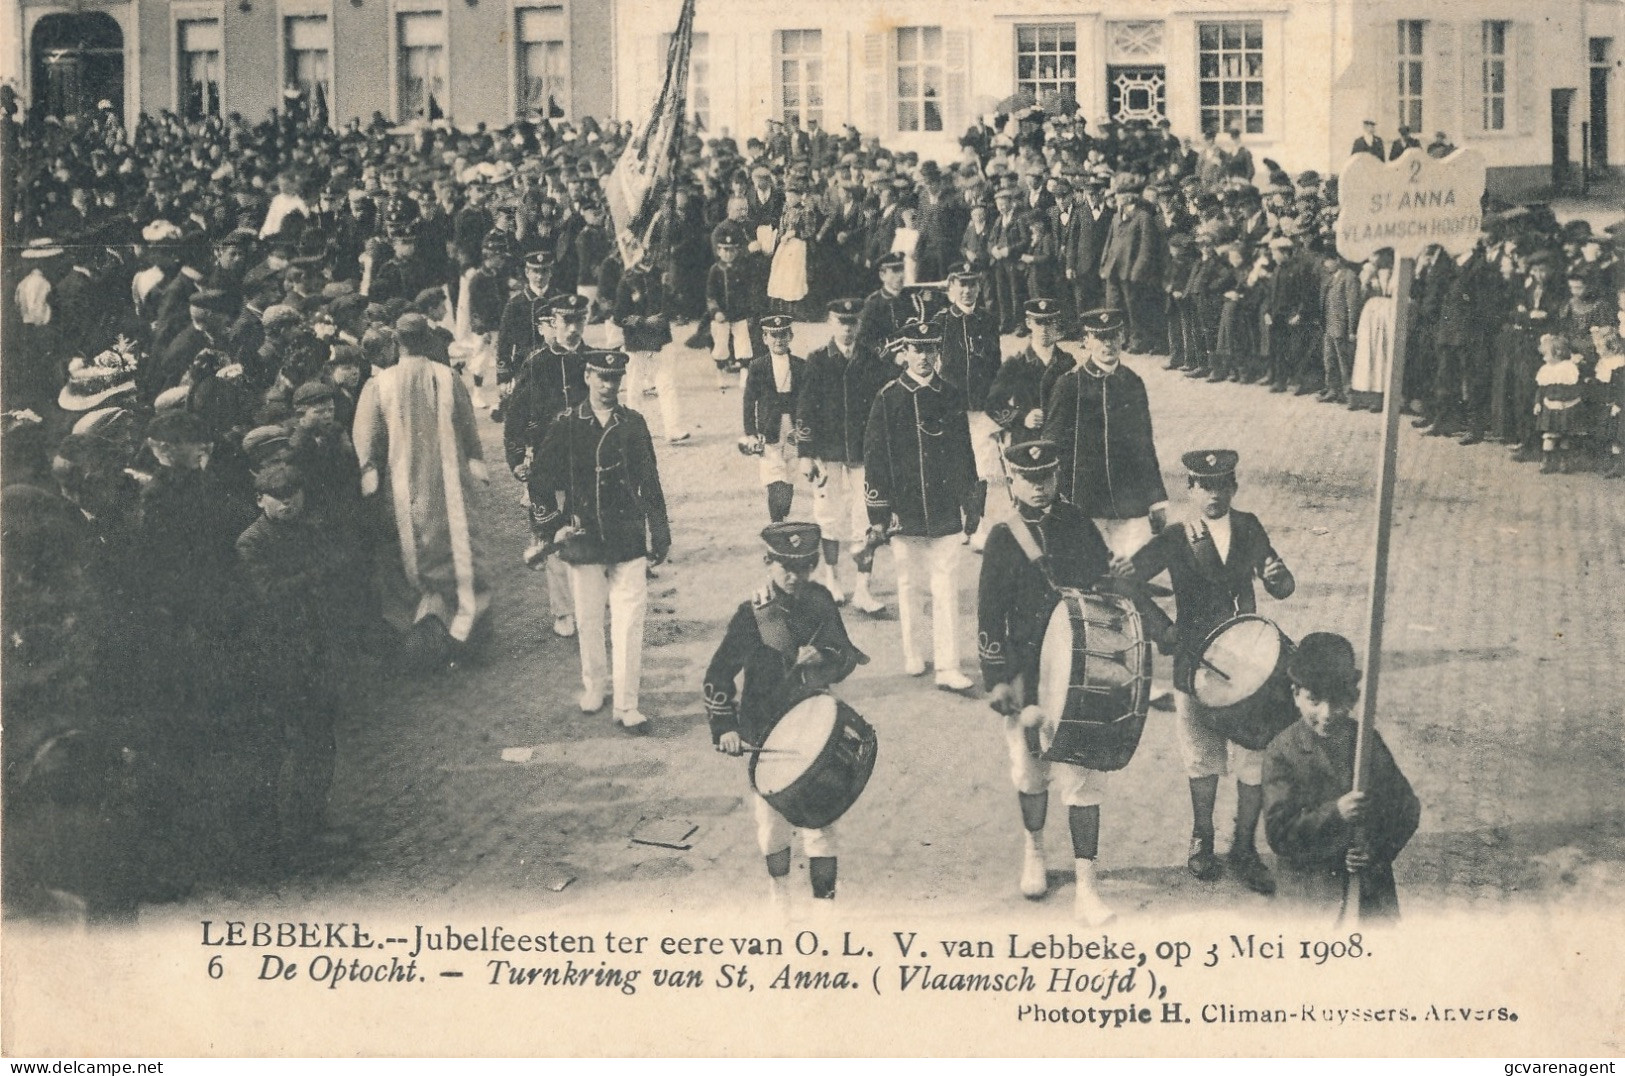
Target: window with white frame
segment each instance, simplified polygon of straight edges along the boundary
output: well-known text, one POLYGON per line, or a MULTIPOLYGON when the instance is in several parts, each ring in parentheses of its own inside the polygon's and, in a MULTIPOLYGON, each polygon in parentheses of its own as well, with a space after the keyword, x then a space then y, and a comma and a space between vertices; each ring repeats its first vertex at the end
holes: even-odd
POLYGON ((419 116, 429 118, 431 102, 443 112, 446 103, 445 58, 445 30, 443 13, 437 11, 413 11, 398 13, 397 36, 397 69, 398 115, 402 120, 419 116))
POLYGON ((1263 134, 1265 127, 1263 26, 1262 21, 1227 21, 1198 23, 1198 79, 1200 118, 1203 132, 1214 134, 1233 129, 1243 134, 1263 134))
POLYGON ((284 73, 285 85, 300 92, 308 107, 314 107, 318 86, 325 101, 331 102, 330 59, 330 41, 327 15, 286 16, 284 23, 284 73))
POLYGON ((939 132, 944 129, 943 108, 943 88, 945 80, 943 29, 938 26, 898 27, 895 32, 896 51, 895 80, 897 131, 902 132, 939 132))
POLYGON ((1509 22, 1504 21, 1483 21, 1482 26, 1482 60, 1481 83, 1482 105, 1482 128, 1487 131, 1505 131, 1507 122, 1509 22))
POLYGON ((1424 115, 1423 92, 1424 82, 1423 63, 1424 23, 1420 20, 1400 20, 1397 24, 1397 87, 1398 123, 1414 134, 1424 130, 1424 115))
POLYGON ((517 107, 520 112, 533 109, 548 117, 561 117, 568 114, 570 101, 566 47, 567 33, 564 8, 560 6, 524 7, 516 10, 516 53, 517 107))
POLYGON ((823 122, 823 46, 821 29, 805 30, 782 30, 778 32, 778 56, 780 83, 779 118, 787 123, 795 121, 806 127, 810 121, 823 122))
POLYGON ((1076 100, 1078 54, 1076 28, 1074 22, 1043 25, 1024 25, 1015 27, 1016 59, 1016 90, 1031 93, 1035 99, 1042 99, 1047 92, 1054 92, 1067 99, 1076 100))
POLYGON ((177 42, 177 107, 182 116, 189 119, 221 115, 221 105, 223 33, 220 20, 216 18, 179 19, 176 24, 177 42))

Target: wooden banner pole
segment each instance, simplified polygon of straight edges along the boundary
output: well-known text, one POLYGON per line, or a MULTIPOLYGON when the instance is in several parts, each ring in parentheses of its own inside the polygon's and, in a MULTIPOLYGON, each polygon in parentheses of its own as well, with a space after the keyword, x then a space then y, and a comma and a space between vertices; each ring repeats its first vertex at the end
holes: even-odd
MULTIPOLYGON (((1371 742, 1377 708, 1397 460, 1399 425, 1404 399, 1403 390, 1409 322, 1409 309, 1415 266, 1414 257, 1398 258, 1392 358, 1383 403, 1384 424, 1379 456, 1377 505, 1366 628, 1364 685, 1355 752, 1353 791, 1364 791, 1369 781, 1371 742)), ((1360 879, 1352 874, 1347 877, 1344 911, 1345 921, 1358 922, 1360 911, 1360 879)), ((1357 843, 1363 843, 1364 833, 1357 834, 1357 843)))

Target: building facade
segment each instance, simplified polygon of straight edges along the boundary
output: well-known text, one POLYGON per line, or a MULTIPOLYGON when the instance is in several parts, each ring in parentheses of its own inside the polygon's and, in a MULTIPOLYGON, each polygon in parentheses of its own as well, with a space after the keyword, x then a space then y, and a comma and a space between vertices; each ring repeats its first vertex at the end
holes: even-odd
MULTIPOLYGON (((1235 127, 1257 157, 1271 157, 1291 169, 1340 167, 1367 117, 1390 139, 1404 121, 1427 143, 1440 130, 1454 143, 1482 149, 1501 187, 1549 183, 1556 160, 1578 168, 1588 147, 1597 170, 1625 163, 1625 101, 1620 74, 1625 42, 1625 4, 1612 0, 942 0, 933 3, 844 0, 789 6, 778 0, 698 0, 690 103, 708 133, 756 134, 768 119, 816 119, 828 130, 849 123, 891 145, 947 160, 957 155, 956 140, 973 119, 1020 91, 1072 98, 1087 118, 1168 120, 1180 135, 1235 127)), ((616 111, 638 115, 658 89, 665 46, 680 0, 623 0, 616 8, 616 111)))
POLYGON ((17 22, 9 36, 22 50, 9 59, 26 101, 43 100, 52 113, 69 114, 108 100, 132 122, 138 112, 168 110, 188 115, 237 113, 255 119, 282 105, 285 88, 295 88, 313 103, 318 92, 334 124, 379 113, 395 121, 438 111, 456 124, 505 124, 530 108, 568 117, 605 116, 613 111, 612 0, 23 0, 12 6, 17 22))

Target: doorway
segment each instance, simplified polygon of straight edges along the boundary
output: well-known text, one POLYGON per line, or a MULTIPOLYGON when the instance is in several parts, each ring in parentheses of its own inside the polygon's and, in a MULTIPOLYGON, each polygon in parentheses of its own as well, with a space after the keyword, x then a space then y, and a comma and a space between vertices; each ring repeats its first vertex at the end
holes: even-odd
POLYGON ((1609 167, 1609 85, 1612 38, 1591 38, 1589 42, 1590 62, 1589 128, 1590 132, 1590 159, 1591 175, 1600 177, 1607 174, 1609 167))
POLYGON ((1567 190, 1571 186, 1573 168, 1570 153, 1570 124, 1576 90, 1572 88, 1553 88, 1551 92, 1551 144, 1552 148, 1551 179, 1553 189, 1557 191, 1567 190))
POLYGON ((84 115, 96 111, 103 100, 119 118, 124 115, 125 79, 124 35, 119 23, 106 12, 91 11, 76 14, 58 13, 43 16, 34 27, 30 42, 32 95, 37 107, 52 116, 84 115))

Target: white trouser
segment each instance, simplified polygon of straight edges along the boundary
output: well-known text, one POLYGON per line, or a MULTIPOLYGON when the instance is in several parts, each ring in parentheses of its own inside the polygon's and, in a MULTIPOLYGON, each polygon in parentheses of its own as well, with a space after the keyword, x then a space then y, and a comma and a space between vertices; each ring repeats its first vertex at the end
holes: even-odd
POLYGON ((764 443, 762 455, 758 458, 760 483, 765 487, 777 482, 795 484, 799 474, 799 460, 796 449, 788 436, 782 435, 778 443, 764 443))
POLYGON ((814 483, 814 521, 819 525, 824 540, 862 544, 869 526, 865 493, 865 472, 862 464, 818 461, 817 465, 823 480, 822 485, 814 483))
POLYGON ((546 558, 543 566, 550 611, 555 618, 571 614, 574 610, 571 581, 570 567, 554 553, 546 558))
POLYGON ((1232 770, 1241 784, 1261 785, 1263 752, 1250 749, 1230 741, 1207 725, 1203 718, 1204 707, 1192 696, 1176 690, 1174 694, 1176 711, 1179 721, 1181 750, 1188 778, 1196 778, 1220 775, 1232 770))
MULTIPOLYGON (((795 828, 773 806, 753 790, 752 796, 758 844, 761 853, 765 856, 790 849, 795 828)), ((820 829, 801 829, 804 854, 809 858, 823 858, 836 856, 835 832, 833 825, 820 829)))
POLYGON ((1098 518, 1093 520, 1113 557, 1129 558, 1152 539, 1150 520, 1147 516, 1127 519, 1108 519, 1098 518))
POLYGON ((591 564, 570 566, 569 572, 576 613, 583 690, 594 695, 603 693, 611 678, 610 660, 613 656, 613 706, 618 712, 638 709, 647 588, 645 557, 611 565, 591 564), (606 654, 605 635, 607 608, 610 634, 610 653, 606 654))
POLYGON ((1025 730, 1016 715, 1005 716, 1004 730, 1011 763, 1011 779, 1016 791, 1023 794, 1034 795, 1048 791, 1052 782, 1067 807, 1097 806, 1101 803, 1109 774, 1066 763, 1050 763, 1028 750, 1025 730))
POLYGON ((726 363, 730 357, 730 341, 732 345, 731 356, 736 361, 746 365, 754 356, 748 319, 741 319, 733 322, 720 324, 713 322, 713 338, 712 359, 719 364, 726 363))
POLYGON ((958 532, 939 538, 895 536, 891 540, 897 578, 899 611, 905 663, 914 664, 919 656, 915 635, 915 624, 923 612, 923 595, 919 593, 915 583, 916 567, 923 565, 930 573, 934 661, 937 674, 958 670, 959 652, 957 640, 958 598, 956 570, 961 548, 961 536, 958 532))
POLYGON ((644 390, 652 386, 656 390, 663 424, 664 435, 669 439, 682 433, 676 377, 675 357, 666 353, 634 352, 629 355, 629 366, 626 381, 626 406, 644 414, 644 390))
POLYGON ((1004 473, 1000 457, 1001 449, 999 440, 1000 428, 985 412, 973 410, 969 412, 968 419, 977 476, 981 480, 993 482, 1001 479, 1004 473))

